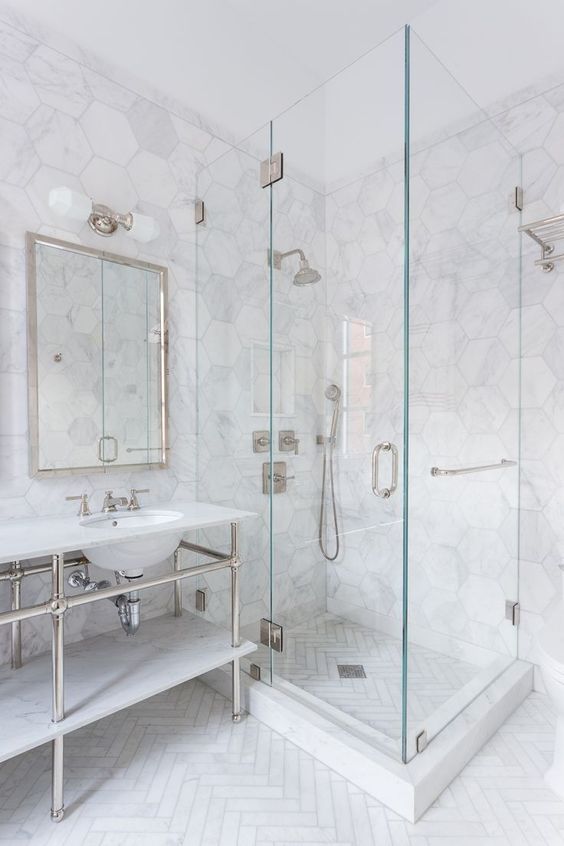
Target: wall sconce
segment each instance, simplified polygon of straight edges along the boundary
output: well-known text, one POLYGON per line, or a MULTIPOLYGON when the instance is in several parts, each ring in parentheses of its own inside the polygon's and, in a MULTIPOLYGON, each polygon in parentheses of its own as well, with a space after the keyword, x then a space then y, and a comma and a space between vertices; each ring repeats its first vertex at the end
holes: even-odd
POLYGON ((130 212, 123 214, 114 211, 106 205, 94 202, 87 196, 64 186, 49 190, 49 207, 58 214, 76 220, 87 220, 93 231, 105 237, 111 236, 121 226, 129 236, 140 242, 150 242, 159 236, 160 229, 157 221, 152 217, 130 212))

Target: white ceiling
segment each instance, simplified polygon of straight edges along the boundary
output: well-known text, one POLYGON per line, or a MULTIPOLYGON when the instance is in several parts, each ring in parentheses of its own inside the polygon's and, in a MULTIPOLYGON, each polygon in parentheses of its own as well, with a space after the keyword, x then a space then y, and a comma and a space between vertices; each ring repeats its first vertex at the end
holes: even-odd
POLYGON ((13 0, 13 5, 102 57, 183 102, 220 126, 225 126, 235 137, 242 139, 380 42, 419 13, 432 5, 436 0, 267 0, 138 0, 48 0, 13 0))

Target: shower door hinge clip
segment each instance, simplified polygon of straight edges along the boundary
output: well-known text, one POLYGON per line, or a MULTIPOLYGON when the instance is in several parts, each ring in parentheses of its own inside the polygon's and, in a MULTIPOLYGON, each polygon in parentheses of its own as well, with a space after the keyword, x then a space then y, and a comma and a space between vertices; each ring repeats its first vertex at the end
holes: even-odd
POLYGON ((283 152, 277 152, 268 159, 261 162, 260 167, 260 183, 262 188, 270 186, 283 178, 283 152))
POLYGON ((422 730, 415 738, 416 744, 416 750, 418 754, 424 751, 428 744, 428 736, 426 730, 422 730))
POLYGON ((261 679, 261 666, 254 663, 250 663, 250 674, 253 680, 260 681, 261 679))
POLYGON ((518 626, 520 621, 520 606, 519 602, 508 600, 506 600, 505 607, 505 617, 510 621, 513 626, 518 626))
POLYGON ((206 217, 206 213, 205 204, 203 200, 200 199, 195 201, 195 223, 196 225, 205 223, 206 217))
POLYGON ((516 186, 514 190, 514 206, 516 210, 522 211, 524 207, 524 194, 522 186, 516 186))
POLYGON ((263 618, 260 622, 260 643, 280 653, 283 651, 283 627, 267 619, 263 618))

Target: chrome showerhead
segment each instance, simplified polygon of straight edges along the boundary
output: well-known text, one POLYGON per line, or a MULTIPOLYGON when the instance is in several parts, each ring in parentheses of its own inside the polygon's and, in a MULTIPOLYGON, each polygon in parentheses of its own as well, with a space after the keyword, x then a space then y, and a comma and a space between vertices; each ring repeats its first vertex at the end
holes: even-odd
POLYGON ((282 260, 293 255, 298 255, 300 259, 300 267, 293 279, 293 284, 299 287, 317 283, 321 278, 321 274, 316 270, 310 267, 309 263, 302 249, 295 249, 283 253, 279 251, 274 251, 272 255, 274 268, 281 269, 282 265, 282 260))
POLYGON ((330 384, 325 391, 325 397, 329 400, 333 402, 339 401, 341 394, 341 389, 335 384, 330 384))
POLYGON ((320 272, 310 267, 308 261, 304 259, 305 260, 300 261, 300 268, 294 277, 293 284, 297 286, 304 286, 317 283, 321 278, 320 272))

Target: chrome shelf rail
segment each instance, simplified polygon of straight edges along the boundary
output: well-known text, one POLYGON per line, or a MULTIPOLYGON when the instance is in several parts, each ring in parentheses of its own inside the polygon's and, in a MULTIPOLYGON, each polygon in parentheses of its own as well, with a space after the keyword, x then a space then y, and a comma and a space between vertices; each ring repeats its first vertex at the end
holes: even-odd
POLYGON ((525 224, 519 227, 519 231, 527 235, 541 247, 541 258, 535 261, 535 265, 541 267, 543 271, 550 272, 554 269, 555 263, 564 259, 564 253, 555 254, 555 246, 554 242, 564 240, 564 214, 560 214, 553 217, 546 218, 525 224))
POLYGON ((515 465, 518 463, 513 460, 502 459, 501 462, 485 465, 471 467, 452 469, 447 469, 436 467, 437 466, 431 468, 430 472, 432 477, 443 476, 455 476, 480 472, 497 469, 504 469, 515 465))

